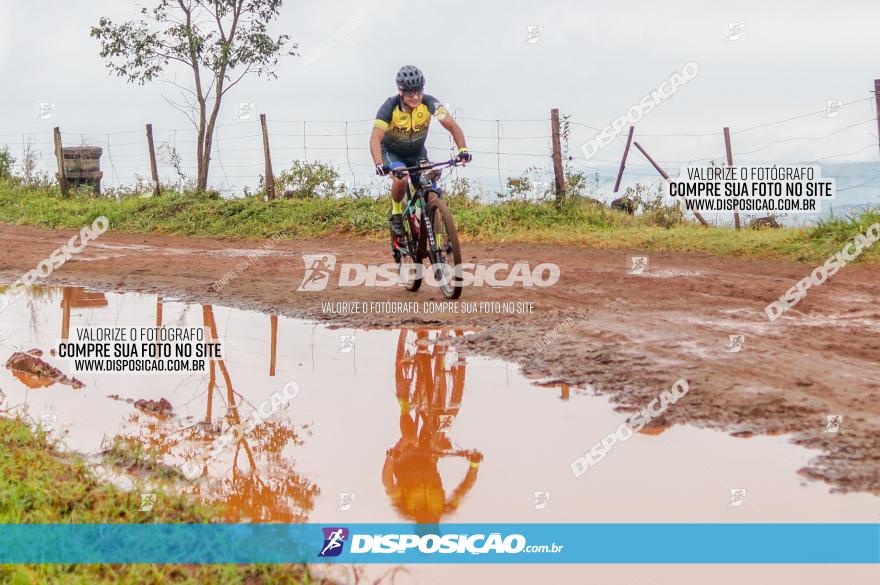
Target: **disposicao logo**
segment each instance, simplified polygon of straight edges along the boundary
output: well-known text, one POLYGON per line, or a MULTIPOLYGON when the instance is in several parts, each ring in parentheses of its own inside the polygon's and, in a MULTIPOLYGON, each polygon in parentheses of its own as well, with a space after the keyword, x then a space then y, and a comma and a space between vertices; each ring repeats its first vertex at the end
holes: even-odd
POLYGON ((329 277, 336 267, 336 257, 332 254, 303 254, 302 257, 305 267, 305 271, 302 282, 296 291, 307 291, 311 292, 324 290, 329 282, 329 277))
POLYGON ((532 545, 527 544, 525 535, 517 533, 503 535, 499 532, 468 534, 454 533, 441 535, 435 534, 376 533, 372 534, 350 533, 349 529, 341 527, 323 528, 323 545, 317 557, 339 557, 343 552, 347 541, 349 545, 348 556, 386 554, 414 556, 439 554, 440 555, 481 555, 485 554, 510 555, 523 553, 530 554, 561 554, 565 545, 555 543, 532 545))
POLYGON ((458 285, 466 287, 512 287, 518 284, 526 288, 537 287, 550 287, 557 283, 561 275, 559 266, 552 263, 541 263, 532 268, 526 261, 518 261, 511 264, 504 262, 496 262, 486 265, 471 263, 463 263, 453 267, 444 263, 427 267, 421 263, 398 263, 390 262, 380 264, 338 263, 335 254, 303 254, 304 272, 302 281, 296 291, 315 292, 326 290, 333 274, 337 272, 336 283, 338 287, 387 287, 402 286, 413 279, 425 279, 428 286, 438 286, 455 279, 458 285), (498 276, 499 270, 505 277, 498 276))
POLYGON ((330 528, 322 528, 324 539, 322 548, 317 557, 336 557, 340 555, 344 548, 344 544, 349 536, 349 529, 342 527, 334 527, 330 528))

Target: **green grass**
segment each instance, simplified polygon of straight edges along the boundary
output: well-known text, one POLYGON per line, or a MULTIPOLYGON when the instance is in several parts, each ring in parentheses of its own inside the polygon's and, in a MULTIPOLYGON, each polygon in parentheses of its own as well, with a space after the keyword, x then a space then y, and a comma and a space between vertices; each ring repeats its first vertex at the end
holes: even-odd
POLYGON ((111 442, 111 446, 102 452, 102 461, 111 466, 124 470, 130 474, 147 475, 152 478, 171 482, 184 479, 184 474, 177 469, 161 463, 162 455, 156 447, 145 446, 143 442, 134 437, 115 436, 111 442))
MULTIPOLYGON (((101 214, 109 218, 111 232, 160 233, 194 236, 263 239, 279 233, 291 238, 307 238, 333 234, 385 239, 387 232, 388 200, 367 197, 334 199, 310 198, 282 199, 266 202, 257 197, 227 200, 214 197, 165 191, 158 197, 97 198, 81 192, 63 198, 56 188, 31 188, 7 181, 0 184, 0 222, 77 230, 101 214)), ((551 203, 513 201, 488 205, 462 197, 450 197, 449 202, 464 241, 545 243, 605 249, 692 252, 741 257, 819 262, 837 251, 849 238, 880 219, 880 208, 855 218, 835 218, 809 228, 762 229, 704 228, 686 221, 668 228, 657 225, 652 216, 632 216, 583 200, 570 201, 559 209, 551 203)), ((880 263, 880 245, 863 252, 860 261, 880 263)))
MULTIPOLYGON (((157 495, 157 503, 151 512, 140 512, 140 490, 127 492, 106 483, 99 482, 80 456, 61 453, 41 431, 34 431, 22 420, 0 417, 0 523, 207 523, 217 512, 171 490, 164 490, 152 484, 148 491, 157 495)), ((98 583, 243 583, 310 583, 305 568, 300 566, 224 565, 0 565, 0 583, 22 584, 57 583, 85 584, 98 583)), ((138 455, 140 464, 144 463, 143 456, 138 455)))

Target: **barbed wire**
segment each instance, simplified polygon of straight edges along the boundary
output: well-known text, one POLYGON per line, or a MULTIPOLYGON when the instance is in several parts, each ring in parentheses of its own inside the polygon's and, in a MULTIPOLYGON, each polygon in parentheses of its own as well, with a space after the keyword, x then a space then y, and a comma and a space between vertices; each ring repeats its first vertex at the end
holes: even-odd
MULTIPOLYGON (((801 162, 790 150, 798 149, 816 158, 806 163, 867 162, 853 159, 871 148, 877 148, 876 133, 872 131, 876 118, 844 119, 853 105, 873 101, 873 96, 840 103, 832 116, 828 108, 752 125, 740 130, 730 130, 737 148, 732 151, 737 164, 755 163, 754 155, 766 154, 765 160, 776 160, 769 155, 778 149, 789 162, 801 162), (801 129, 804 121, 822 115, 822 124, 836 124, 836 128, 807 135, 801 129), (799 132, 785 136, 769 135, 770 128, 800 120, 799 132), (834 152, 824 153, 803 144, 830 141, 834 152), (845 150, 845 144, 868 139, 874 141, 854 150, 845 150)), ((490 118, 459 116, 477 163, 468 167, 478 172, 476 180, 499 193, 505 193, 511 176, 552 175, 550 118, 490 118), (546 123, 545 131, 536 131, 535 124, 546 123)), ((372 163, 365 139, 372 134, 372 119, 348 120, 297 120, 269 118, 267 122, 275 172, 295 160, 318 161, 347 169, 352 185, 358 186, 360 177, 372 176, 372 163)), ((256 117, 216 125, 212 154, 217 164, 212 167, 211 182, 221 182, 225 192, 241 191, 240 178, 247 185, 258 185, 264 171, 262 137, 256 117)), ((80 132, 62 129, 62 141, 67 145, 91 143, 104 148, 107 171, 105 180, 118 187, 149 175, 149 162, 144 128, 119 130, 111 132, 80 132)), ((636 128, 636 137, 654 155, 659 165, 673 172, 680 166, 725 161, 722 131, 641 132, 636 128), (679 140, 671 143, 664 141, 662 149, 643 141, 657 138, 679 140), (663 158, 671 144, 679 158, 663 158)), ((7 147, 19 159, 29 151, 39 171, 55 174, 54 145, 49 127, 41 132, 12 132, 0 134, 0 147, 7 147)), ((597 187, 615 179, 626 136, 623 131, 606 144, 600 157, 569 156, 565 160, 572 172, 588 173, 597 187)), ((153 127, 157 142, 189 163, 173 165, 160 154, 162 173, 167 176, 174 167, 188 173, 195 170, 195 129, 191 127, 153 127), (185 132, 188 136, 178 139, 177 132, 185 132)), ((638 180, 659 178, 653 166, 631 150, 623 177, 638 180)), ((566 136, 573 151, 593 137, 584 131, 600 132, 601 128, 567 116, 565 123, 573 126, 566 136)), ((452 138, 433 132, 427 143, 430 153, 454 152, 452 138)), ((880 172, 866 181, 839 189, 844 192, 875 185, 880 172)), ((864 179, 863 175, 850 175, 850 179, 864 179)))

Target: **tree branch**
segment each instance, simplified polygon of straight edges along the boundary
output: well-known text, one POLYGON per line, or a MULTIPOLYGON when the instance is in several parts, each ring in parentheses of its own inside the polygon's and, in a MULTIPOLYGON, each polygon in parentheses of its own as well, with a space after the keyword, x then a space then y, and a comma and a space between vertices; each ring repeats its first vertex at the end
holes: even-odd
POLYGON ((251 64, 248 64, 244 72, 234 81, 227 85, 221 93, 221 97, 223 95, 243 79, 251 70, 251 64))
POLYGON ((192 113, 195 109, 194 105, 188 102, 186 102, 187 107, 181 106, 163 94, 162 96, 165 101, 172 107, 183 113, 192 124, 197 128, 198 125, 192 113))

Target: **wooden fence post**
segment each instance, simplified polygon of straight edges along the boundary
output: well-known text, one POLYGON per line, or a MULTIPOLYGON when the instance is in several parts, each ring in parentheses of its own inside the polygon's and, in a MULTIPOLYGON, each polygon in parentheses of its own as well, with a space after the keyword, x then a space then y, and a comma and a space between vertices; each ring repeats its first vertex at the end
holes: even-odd
MULTIPOLYGON (((732 150, 730 138, 730 132, 729 127, 724 127, 723 131, 724 135, 726 152, 727 163, 729 167, 733 167, 732 150)), ((741 227, 739 211, 734 212, 735 229, 739 230, 741 227)))
POLYGON ((268 134, 266 118, 265 114, 260 114, 260 121, 262 129, 263 146, 264 150, 265 168, 264 172, 265 176, 265 186, 268 199, 275 199, 276 197, 275 183, 270 154, 268 134))
POLYGON ((554 107, 551 111, 552 157, 555 181, 555 189, 556 203, 561 204, 565 197, 565 181, 562 160, 559 121, 559 110, 554 107))
MULTIPOLYGON (((669 181, 669 176, 653 159, 637 141, 632 144, 645 156, 645 157, 665 180, 669 181)), ((708 223, 699 212, 693 211, 694 215, 701 223, 705 227, 709 227, 708 223)))
POLYGON ((634 126, 631 125, 628 132, 628 136, 624 152, 621 161, 617 178, 615 184, 613 192, 617 194, 620 185, 626 162, 628 154, 631 144, 633 136, 634 130, 634 126))
POLYGON ((877 115, 878 139, 878 143, 880 143, 880 79, 874 79, 874 85, 875 103, 877 115))
POLYGON ((55 127, 53 132, 54 136, 54 144, 57 163, 57 176, 61 190, 63 195, 68 196, 68 184, 64 167, 63 150, 60 131, 60 127, 55 127))
POLYGON ((160 196, 160 186, 154 144, 152 128, 152 124, 146 124, 146 130, 149 153, 151 175, 153 186, 153 196, 160 196))

